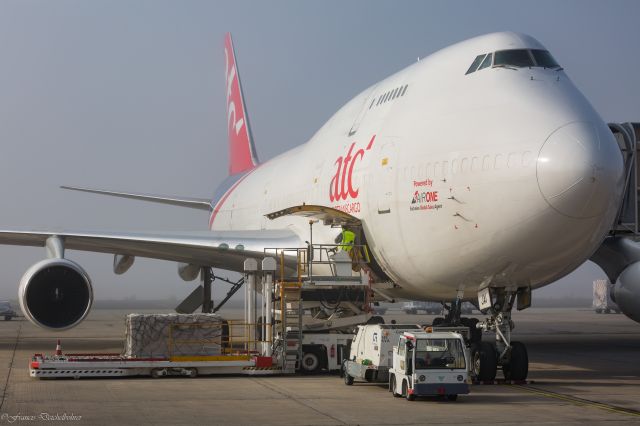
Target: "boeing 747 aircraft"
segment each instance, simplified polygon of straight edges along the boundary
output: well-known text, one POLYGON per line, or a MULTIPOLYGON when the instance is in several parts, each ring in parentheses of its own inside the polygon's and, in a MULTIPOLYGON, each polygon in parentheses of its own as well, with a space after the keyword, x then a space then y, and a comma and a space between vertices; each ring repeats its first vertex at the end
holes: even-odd
POLYGON ((227 112, 229 141, 229 176, 210 199, 160 196, 79 188, 73 189, 210 211, 208 229, 197 233, 74 232, 0 230, 0 244, 45 246, 47 258, 29 268, 20 282, 19 297, 24 315, 37 325, 56 331, 72 327, 84 319, 92 304, 92 286, 88 275, 79 264, 65 258, 65 250, 82 250, 114 254, 114 271, 124 273, 137 256, 180 262, 185 279, 190 266, 222 268, 241 272, 244 259, 265 257, 264 248, 303 247, 312 237, 315 243, 332 243, 341 230, 337 222, 358 230, 360 242, 366 245, 372 257, 367 271, 372 282, 392 283, 384 292, 388 297, 443 301, 452 303, 446 322, 461 323, 458 305, 464 300, 476 301, 488 317, 480 326, 499 335, 497 343, 483 342, 477 345, 480 378, 495 378, 497 363, 513 373, 513 378, 525 379, 528 360, 524 345, 510 342, 512 307, 528 307, 532 291, 562 278, 593 256, 605 269, 615 286, 615 300, 626 315, 640 321, 640 248, 632 240, 608 236, 620 210, 625 180, 623 157, 612 132, 548 50, 533 37, 508 31, 481 36, 447 47, 370 86, 339 109, 306 143, 262 164, 257 158, 230 34, 225 39, 227 112), (309 218, 321 219, 310 231, 309 218))

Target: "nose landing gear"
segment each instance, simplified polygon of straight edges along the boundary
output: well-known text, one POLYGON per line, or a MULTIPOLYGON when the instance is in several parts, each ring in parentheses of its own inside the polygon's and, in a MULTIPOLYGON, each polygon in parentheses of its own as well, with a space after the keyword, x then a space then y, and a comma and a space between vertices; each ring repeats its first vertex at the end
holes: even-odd
POLYGON ((530 306, 530 288, 517 289, 503 288, 485 288, 479 292, 480 307, 483 313, 489 313, 490 317, 478 323, 478 327, 487 332, 495 332, 495 343, 481 342, 473 347, 472 359, 473 363, 473 372, 479 381, 493 381, 497 373, 497 368, 501 367, 506 380, 523 381, 527 379, 528 373, 528 355, 526 347, 523 343, 511 340, 511 332, 515 326, 511 318, 511 312, 517 295, 519 310, 530 306))
POLYGON ((468 343, 471 351, 472 366, 471 371, 476 380, 483 382, 493 382, 496 378, 498 367, 502 369, 505 379, 512 381, 526 381, 528 374, 528 355, 526 347, 523 343, 511 340, 511 332, 514 328, 514 324, 511 318, 511 311, 517 299, 517 310, 523 310, 531 305, 531 291, 529 287, 514 288, 494 287, 487 287, 479 292, 478 297, 479 307, 482 313, 491 315, 483 321, 479 322, 476 318, 461 317, 462 291, 450 305, 442 303, 446 313, 444 317, 434 318, 433 326, 464 326, 469 328, 470 334, 468 343), (495 342, 482 341, 483 332, 495 332, 495 342))

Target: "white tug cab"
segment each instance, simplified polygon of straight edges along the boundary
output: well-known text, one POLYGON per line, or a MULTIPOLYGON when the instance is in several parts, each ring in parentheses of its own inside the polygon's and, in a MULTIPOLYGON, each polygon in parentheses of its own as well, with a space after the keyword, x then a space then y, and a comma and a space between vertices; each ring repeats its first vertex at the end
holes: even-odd
POLYGON ((431 332, 429 327, 426 332, 405 332, 400 336, 398 344, 393 349, 393 366, 389 372, 389 389, 395 397, 403 396, 410 401, 414 400, 416 396, 442 396, 452 401, 457 399, 458 394, 469 394, 470 380, 468 373, 469 355, 462 335, 454 332, 431 332))

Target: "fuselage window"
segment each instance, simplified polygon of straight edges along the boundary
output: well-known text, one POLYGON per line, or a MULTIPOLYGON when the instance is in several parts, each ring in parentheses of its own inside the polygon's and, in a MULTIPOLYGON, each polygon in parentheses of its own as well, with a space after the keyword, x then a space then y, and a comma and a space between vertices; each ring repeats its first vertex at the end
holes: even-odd
POLYGON ((405 93, 408 87, 408 85, 405 85, 404 88, 403 88, 400 96, 404 96, 405 93))
POLYGON ((530 67, 534 66, 533 58, 528 50, 520 49, 514 50, 507 50, 499 51, 495 52, 495 57, 494 66, 530 67))
POLYGON ((464 174, 465 173, 469 170, 469 161, 466 157, 462 159, 461 164, 461 170, 464 174))
POLYGON ((485 58, 486 54, 481 54, 483 55, 478 55, 473 62, 465 74, 465 75, 468 74, 475 72, 480 64, 481 64, 483 59, 485 58))
POLYGON ((395 99, 396 97, 398 92, 398 88, 394 89, 394 90, 392 94, 392 97, 390 98, 395 99))
POLYGON ((491 53, 487 55, 478 69, 479 70, 481 70, 490 66, 491 67, 493 54, 491 53))
POLYGON ((478 157, 473 157, 472 159, 471 170, 472 172, 476 172, 480 171, 480 161, 478 157))
POLYGON ((490 163, 490 158, 487 154, 483 159, 483 169, 484 171, 489 170, 491 166, 490 163))

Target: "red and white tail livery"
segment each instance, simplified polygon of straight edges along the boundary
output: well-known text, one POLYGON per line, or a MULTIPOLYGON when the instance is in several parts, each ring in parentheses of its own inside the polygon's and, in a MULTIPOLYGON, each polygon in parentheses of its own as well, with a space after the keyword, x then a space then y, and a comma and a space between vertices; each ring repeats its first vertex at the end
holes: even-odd
POLYGON ((233 44, 230 32, 225 35, 225 58, 226 98, 229 152, 229 174, 232 175, 238 174, 254 168, 258 163, 249 123, 248 117, 241 86, 233 44))

